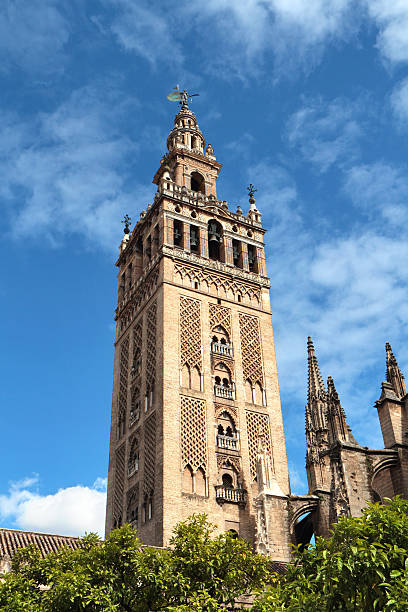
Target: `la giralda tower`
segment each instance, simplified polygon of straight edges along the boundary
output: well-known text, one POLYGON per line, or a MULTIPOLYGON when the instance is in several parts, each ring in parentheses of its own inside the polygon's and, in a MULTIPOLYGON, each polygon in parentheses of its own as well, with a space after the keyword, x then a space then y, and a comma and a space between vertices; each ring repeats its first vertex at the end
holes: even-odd
POLYGON ((253 541, 258 550, 272 554, 275 559, 288 560, 290 550, 287 503, 290 492, 274 344, 261 217, 250 187, 248 212, 230 210, 227 201, 218 199, 216 183, 222 166, 200 130, 194 113, 189 109, 186 95, 181 96, 180 108, 167 141, 167 150, 152 181, 158 187, 152 204, 142 211, 132 233, 126 225, 117 265, 119 273, 106 525, 106 532, 126 522, 136 527, 144 544, 167 546, 175 524, 195 513, 206 513, 219 530, 228 530, 253 541))

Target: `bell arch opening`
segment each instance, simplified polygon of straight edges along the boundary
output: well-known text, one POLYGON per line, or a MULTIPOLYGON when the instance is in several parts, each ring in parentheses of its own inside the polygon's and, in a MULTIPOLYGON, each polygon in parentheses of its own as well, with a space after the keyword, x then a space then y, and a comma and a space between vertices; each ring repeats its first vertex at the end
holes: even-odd
POLYGON ((205 195, 205 182, 204 178, 201 174, 197 172, 193 172, 191 175, 191 190, 205 195))

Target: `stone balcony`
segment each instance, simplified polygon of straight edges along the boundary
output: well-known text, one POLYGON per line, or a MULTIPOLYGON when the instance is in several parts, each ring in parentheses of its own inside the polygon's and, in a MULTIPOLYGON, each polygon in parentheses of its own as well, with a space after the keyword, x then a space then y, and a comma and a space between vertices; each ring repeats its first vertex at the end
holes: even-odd
POLYGON ((214 394, 215 396, 223 399, 234 400, 235 398, 235 391, 234 386, 226 386, 218 384, 214 384, 214 394))
POLYGON ((223 485, 215 485, 216 494, 216 498, 217 502, 222 503, 233 503, 245 505, 246 501, 246 490, 239 488, 230 488, 223 485))
POLYGON ((211 345, 211 352, 214 354, 224 356, 231 358, 233 357, 233 348, 232 343, 226 344, 219 342, 212 342, 211 345))
POLYGON ((227 450, 240 451, 240 442, 237 436, 232 437, 230 436, 221 435, 217 434, 216 439, 218 448, 227 450))

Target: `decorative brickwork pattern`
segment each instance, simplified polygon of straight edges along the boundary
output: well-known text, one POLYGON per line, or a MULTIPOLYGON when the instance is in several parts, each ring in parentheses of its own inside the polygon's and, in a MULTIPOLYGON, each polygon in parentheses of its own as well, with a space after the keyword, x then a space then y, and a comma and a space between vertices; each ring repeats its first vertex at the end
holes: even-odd
POLYGON ((231 313, 230 309, 216 304, 209 304, 210 331, 214 330, 215 327, 219 325, 223 327, 231 339, 231 313))
POLYGON ((127 407, 129 364, 129 337, 127 336, 122 343, 120 351, 120 365, 119 384, 118 407, 118 437, 122 436, 124 432, 126 421, 127 407))
POLYGON ((132 377, 136 377, 140 375, 141 371, 142 342, 142 330, 143 332, 142 320, 140 320, 133 329, 133 352, 132 357, 133 357, 131 373, 132 377))
POLYGON ((251 477, 254 481, 257 471, 257 463, 258 445, 259 437, 262 437, 264 446, 272 458, 272 449, 270 431, 269 415, 248 411, 246 413, 247 431, 249 452, 251 477))
POLYGON ((206 474, 207 472, 207 446, 206 423, 206 408, 205 401, 185 396, 181 396, 181 443, 182 465, 183 469, 189 464, 194 472, 201 467, 206 474))
POLYGON ((259 322, 258 318, 241 313, 239 314, 242 359, 244 379, 250 381, 253 385, 258 382, 264 389, 264 383, 262 361, 262 354, 260 336, 259 322))
POLYGON ((126 518, 127 522, 131 523, 135 518, 135 508, 137 508, 139 500, 139 485, 138 483, 130 489, 129 489, 126 495, 126 518))
POLYGON ((180 296, 180 328, 181 360, 181 366, 187 365, 191 368, 198 367, 202 372, 201 329, 201 322, 200 301, 182 296, 180 296))
POLYGON ((147 328, 146 351, 146 385, 148 389, 154 382, 156 375, 156 338, 157 316, 157 301, 152 303, 147 312, 147 328))
POLYGON ((218 454, 217 452, 217 466, 218 470, 219 470, 224 467, 228 467, 230 466, 234 467, 238 475, 241 471, 240 457, 218 454))
POLYGON ((125 460, 126 446, 124 442, 115 452, 115 476, 114 487, 113 510, 113 514, 114 518, 117 522, 118 526, 122 523, 123 500, 125 471, 125 460))
POLYGON ((249 301, 255 300, 258 305, 261 299, 261 291, 259 286, 253 286, 244 282, 231 279, 215 272, 210 272, 203 269, 176 263, 174 267, 176 281, 178 275, 183 281, 186 277, 191 283, 195 282, 199 283, 199 288, 203 291, 207 290, 211 292, 212 288, 216 294, 223 289, 226 293, 230 292, 235 296, 241 295, 247 297, 249 301))
POLYGON ((131 322, 136 317, 144 303, 152 296, 157 286, 159 275, 159 269, 157 265, 154 270, 152 270, 146 278, 141 277, 134 288, 130 292, 128 300, 124 300, 118 307, 116 313, 118 317, 120 312, 123 307, 123 309, 120 315, 120 330, 124 330, 131 322))
POLYGON ((154 492, 155 478, 156 443, 156 416, 154 412, 145 422, 144 429, 144 469, 143 490, 145 495, 150 495, 154 492))
POLYGON ((229 414, 236 425, 238 424, 238 418, 237 411, 233 406, 229 406, 215 405, 215 417, 216 419, 220 417, 220 416, 223 412, 227 412, 229 414))

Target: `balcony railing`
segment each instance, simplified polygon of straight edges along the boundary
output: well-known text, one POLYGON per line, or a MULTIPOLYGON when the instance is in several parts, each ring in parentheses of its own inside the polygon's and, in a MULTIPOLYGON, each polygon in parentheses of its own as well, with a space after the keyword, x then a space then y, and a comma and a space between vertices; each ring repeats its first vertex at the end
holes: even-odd
POLYGON ((214 384, 214 393, 216 397, 219 397, 225 399, 229 399, 234 400, 235 398, 235 394, 233 386, 226 386, 218 384, 214 384))
POLYGON ((221 503, 228 502, 232 503, 245 504, 246 502, 246 490, 238 488, 232 488, 226 487, 222 485, 215 486, 216 494, 216 499, 221 503))
POLYGON ((219 448, 231 450, 238 450, 240 449, 239 438, 234 436, 234 437, 222 435, 217 434, 217 445, 219 448))
POLYGON ((211 349, 212 353, 219 355, 230 357, 233 357, 233 348, 232 344, 224 344, 220 342, 212 342, 211 345, 211 349))

